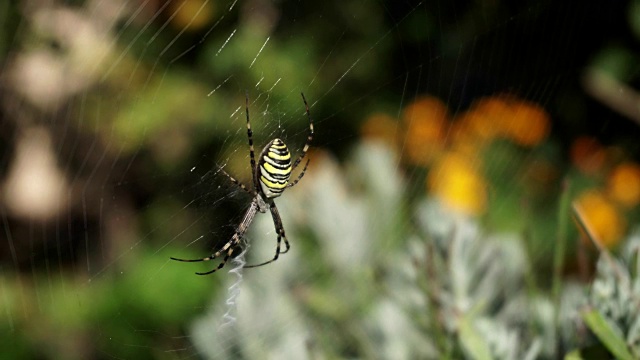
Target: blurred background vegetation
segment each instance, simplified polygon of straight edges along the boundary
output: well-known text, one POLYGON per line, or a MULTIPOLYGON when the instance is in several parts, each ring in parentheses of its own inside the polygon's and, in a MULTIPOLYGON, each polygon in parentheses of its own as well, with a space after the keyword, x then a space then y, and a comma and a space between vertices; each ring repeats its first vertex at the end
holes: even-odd
MULTIPOLYGON (((25 0, 0 4, 0 215, 0 337, 2 358, 72 359, 139 358, 463 358, 502 359, 640 357, 640 288, 637 226, 640 197, 639 131, 640 117, 640 1, 574 3, 546 1, 282 1, 254 0, 221 2, 212 0, 84 1, 25 0), (228 241, 251 199, 226 181, 217 168, 222 167, 247 185, 251 180, 243 112, 247 94, 257 149, 278 135, 298 154, 309 130, 300 93, 305 93, 316 128, 309 169, 301 183, 276 200, 293 250, 271 265, 238 273, 223 271, 207 277, 192 275, 216 266, 170 262, 169 257, 201 258, 228 241)), ((247 237, 250 263, 270 258, 276 242, 270 216, 258 216, 247 237)))

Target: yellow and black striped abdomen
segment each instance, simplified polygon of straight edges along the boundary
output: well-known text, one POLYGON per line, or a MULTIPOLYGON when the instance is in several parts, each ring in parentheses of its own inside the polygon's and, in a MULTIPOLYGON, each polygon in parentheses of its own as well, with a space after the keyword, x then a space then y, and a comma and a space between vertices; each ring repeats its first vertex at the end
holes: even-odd
POLYGON ((258 161, 258 167, 256 173, 256 177, 260 184, 260 189, 266 198, 274 198, 280 196, 288 184, 292 170, 291 155, 289 150, 282 140, 277 138, 273 140, 264 148, 258 161))

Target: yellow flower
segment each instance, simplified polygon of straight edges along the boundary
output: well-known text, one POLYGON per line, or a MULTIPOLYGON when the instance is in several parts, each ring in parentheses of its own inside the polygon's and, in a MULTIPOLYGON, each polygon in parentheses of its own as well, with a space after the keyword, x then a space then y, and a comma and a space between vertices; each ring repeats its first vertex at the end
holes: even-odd
POLYGON ((472 215, 478 215, 484 212, 487 206, 487 186, 484 179, 472 161, 462 154, 456 153, 450 153, 441 158, 436 166, 431 169, 427 181, 428 189, 446 205, 458 211, 472 215))
POLYGON ((402 117, 406 133, 404 144, 404 150, 410 162, 416 165, 429 165, 433 160, 443 149, 447 129, 449 124, 447 107, 442 101, 437 98, 429 96, 425 96, 408 105, 405 109, 402 117))
POLYGON ((613 169, 608 178, 608 193, 612 198, 625 207, 630 208, 637 205, 640 201, 640 167, 638 164, 631 162, 627 162, 619 165, 613 169))
POLYGON ((600 242, 605 247, 610 249, 614 247, 618 244, 626 230, 626 222, 624 218, 612 202, 607 199, 601 192, 593 190, 584 193, 578 198, 577 202, 583 216, 583 220, 596 238, 595 240, 600 242))
POLYGON ((191 31, 196 31, 201 29, 210 23, 214 15, 214 2, 205 0, 180 0, 171 2, 170 13, 173 14, 171 21, 172 25, 181 30, 184 29, 191 31))

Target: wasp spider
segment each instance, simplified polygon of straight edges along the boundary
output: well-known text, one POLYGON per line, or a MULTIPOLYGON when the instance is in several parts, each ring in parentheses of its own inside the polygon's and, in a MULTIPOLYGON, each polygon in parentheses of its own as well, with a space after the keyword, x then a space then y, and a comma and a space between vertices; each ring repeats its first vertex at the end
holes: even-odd
POLYGON ((309 133, 305 144, 299 157, 292 164, 290 151, 283 141, 278 138, 272 140, 262 150, 256 163, 249 114, 248 95, 245 99, 247 133, 248 137, 250 161, 253 177, 251 190, 223 170, 221 170, 230 181, 253 196, 253 200, 231 239, 217 251, 207 257, 199 259, 186 259, 170 258, 173 260, 185 262, 200 262, 213 260, 225 254, 223 259, 216 269, 206 272, 195 272, 199 275, 211 274, 224 267, 234 250, 238 246, 253 220, 257 212, 265 213, 270 210, 274 223, 277 236, 277 243, 274 257, 270 260, 258 264, 245 266, 245 269, 265 265, 277 260, 280 254, 286 253, 290 248, 280 216, 274 200, 283 193, 285 189, 295 186, 305 174, 309 161, 306 162, 302 171, 294 181, 289 181, 292 173, 305 157, 313 139, 314 131, 313 123, 306 98, 301 93, 305 106, 306 112, 309 122, 309 133), (281 252, 281 240, 283 240, 286 248, 281 252))

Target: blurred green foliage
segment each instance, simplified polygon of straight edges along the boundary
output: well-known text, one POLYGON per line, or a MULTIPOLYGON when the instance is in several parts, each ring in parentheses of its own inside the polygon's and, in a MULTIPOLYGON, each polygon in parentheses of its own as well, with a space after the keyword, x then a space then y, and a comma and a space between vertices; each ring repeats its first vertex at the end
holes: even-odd
POLYGON ((147 358, 158 349, 148 348, 154 344, 161 350, 167 341, 171 344, 165 351, 182 342, 170 335, 180 331, 180 324, 195 318, 205 306, 212 293, 210 284, 190 278, 167 267, 169 254, 167 250, 159 252, 142 246, 129 260, 130 264, 123 270, 90 281, 69 273, 55 273, 43 274, 32 277, 4 275, 2 280, 3 338, 7 342, 2 351, 2 358, 75 358, 102 357, 101 352, 128 358, 147 358))

